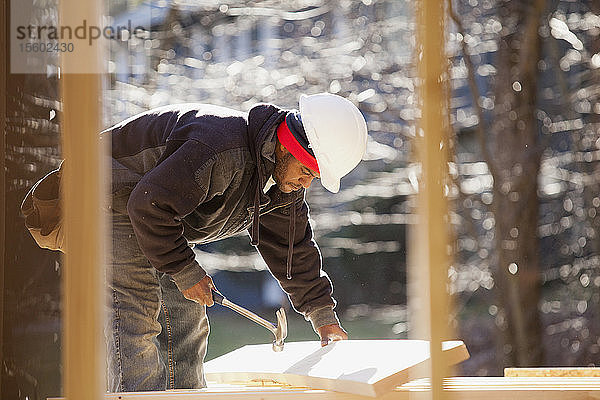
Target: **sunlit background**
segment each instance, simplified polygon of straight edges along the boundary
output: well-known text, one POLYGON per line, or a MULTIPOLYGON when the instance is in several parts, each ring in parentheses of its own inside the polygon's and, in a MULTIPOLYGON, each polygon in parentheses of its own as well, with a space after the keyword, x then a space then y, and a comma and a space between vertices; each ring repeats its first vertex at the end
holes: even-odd
MULTIPOLYGON (((449 271, 449 290, 455 297, 455 310, 449 317, 472 357, 456 370, 461 375, 502 375, 503 366, 584 366, 600 364, 600 248, 599 227, 600 187, 598 179, 600 154, 600 3, 592 1, 499 2, 490 0, 452 0, 447 43, 453 153, 449 168, 453 184, 447 186, 455 261, 449 271)), ((315 183, 308 192, 312 223, 324 258, 324 268, 333 280, 340 318, 352 338, 407 338, 411 329, 406 293, 407 232, 415 222, 414 209, 419 169, 418 156, 411 145, 419 112, 416 94, 414 2, 408 0, 162 1, 108 0, 109 23, 145 26, 144 37, 111 42, 107 62, 109 74, 104 95, 105 127, 152 107, 179 102, 205 102, 246 110, 259 101, 296 109, 299 95, 327 91, 345 96, 357 104, 367 119, 370 136, 365 161, 342 181, 342 190, 334 196, 315 183)), ((6 136, 7 183, 3 374, 3 398, 40 398, 60 394, 60 256, 37 248, 26 232, 17 208, 29 186, 60 162, 59 129, 61 114, 56 71, 49 68, 47 75, 10 75, 8 94, 9 121, 6 136)), ((290 340, 317 339, 307 322, 295 313, 244 234, 197 250, 198 258, 227 297, 273 320, 280 304, 289 308, 290 340)), ((212 331, 209 341, 209 359, 248 343, 268 342, 270 333, 216 305, 209 312, 212 331)), ((30 1, 33 23, 56 24, 56 1, 30 1)))

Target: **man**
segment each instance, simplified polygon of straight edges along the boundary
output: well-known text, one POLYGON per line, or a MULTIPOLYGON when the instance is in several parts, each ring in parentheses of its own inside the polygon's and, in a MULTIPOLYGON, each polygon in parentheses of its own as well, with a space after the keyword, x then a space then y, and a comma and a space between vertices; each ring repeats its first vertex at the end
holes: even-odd
POLYGON ((162 107, 133 117, 103 132, 102 139, 111 141, 113 172, 112 205, 113 227, 113 258, 110 283, 109 320, 106 331, 108 345, 109 389, 115 391, 160 390, 178 388, 196 388, 205 386, 202 366, 209 331, 205 307, 213 305, 211 290, 215 289, 213 282, 196 260, 190 244, 214 242, 248 229, 251 239, 296 309, 309 320, 325 346, 329 341, 348 339, 334 311, 331 282, 322 270, 322 260, 308 220, 308 207, 304 199, 305 191, 316 178, 330 191, 337 192, 341 178, 359 163, 366 149, 367 131, 364 117, 351 102, 339 96, 324 93, 300 97, 300 111, 287 111, 270 104, 258 104, 247 113, 210 105, 190 104, 162 107))

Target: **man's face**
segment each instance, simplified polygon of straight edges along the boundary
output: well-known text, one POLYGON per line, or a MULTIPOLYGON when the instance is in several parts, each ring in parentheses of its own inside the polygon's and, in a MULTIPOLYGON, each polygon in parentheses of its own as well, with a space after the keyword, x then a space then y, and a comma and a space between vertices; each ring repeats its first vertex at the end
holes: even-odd
POLYGON ((319 178, 319 174, 300 163, 284 146, 277 142, 275 154, 275 169, 273 174, 273 178, 281 191, 285 193, 289 193, 293 191, 297 191, 309 187, 315 178, 319 178))

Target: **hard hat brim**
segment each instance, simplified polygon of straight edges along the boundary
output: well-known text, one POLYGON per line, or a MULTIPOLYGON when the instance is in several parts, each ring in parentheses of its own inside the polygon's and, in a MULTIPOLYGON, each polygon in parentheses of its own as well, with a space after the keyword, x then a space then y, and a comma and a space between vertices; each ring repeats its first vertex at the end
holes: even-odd
MULTIPOLYGON (((326 155, 321 151, 318 139, 314 127, 310 125, 308 119, 303 119, 304 128, 310 145, 312 149, 320 171, 320 180, 323 187, 333 193, 338 193, 340 188, 340 178, 331 173, 332 169, 329 164, 326 155)), ((307 111, 305 105, 305 101, 308 96, 304 94, 300 94, 299 104, 300 114, 304 116, 307 111)))

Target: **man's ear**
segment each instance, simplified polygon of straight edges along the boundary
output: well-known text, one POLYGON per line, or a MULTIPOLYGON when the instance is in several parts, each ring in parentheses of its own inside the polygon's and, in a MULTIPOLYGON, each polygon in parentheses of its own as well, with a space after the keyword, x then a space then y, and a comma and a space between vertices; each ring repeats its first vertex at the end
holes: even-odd
POLYGON ((281 157, 286 155, 289 151, 281 144, 279 140, 277 140, 276 143, 275 152, 277 156, 281 158, 281 157))

